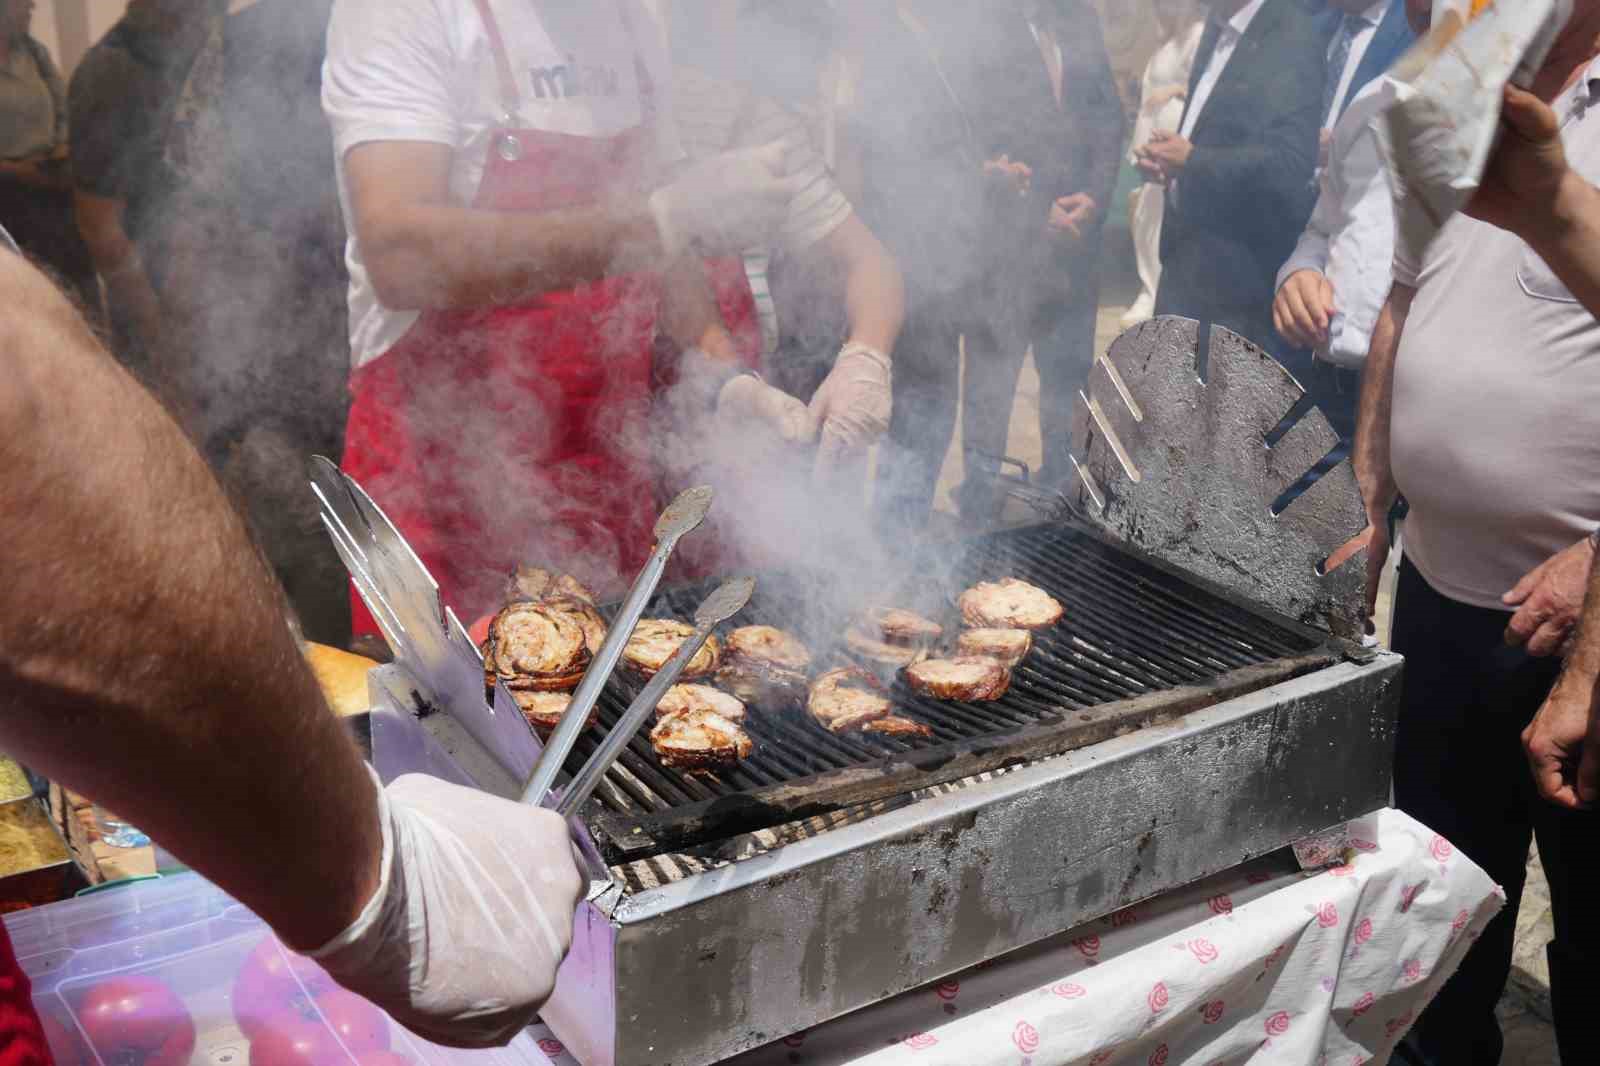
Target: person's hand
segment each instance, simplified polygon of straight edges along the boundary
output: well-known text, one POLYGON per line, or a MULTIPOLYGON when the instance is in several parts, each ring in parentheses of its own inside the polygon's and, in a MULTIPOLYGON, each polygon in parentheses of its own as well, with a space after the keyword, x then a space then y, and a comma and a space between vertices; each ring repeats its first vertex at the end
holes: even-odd
POLYGON ((349 929, 312 955, 343 985, 381 1006, 405 1027, 436 1043, 465 1047, 504 1045, 530 1023, 554 989, 557 970, 571 943, 574 914, 588 886, 576 863, 567 823, 559 815, 422 775, 402 777, 379 794, 384 846, 378 891, 349 929))
POLYGON ((651 194, 648 206, 655 220, 665 254, 670 260, 691 249, 709 256, 737 253, 766 243, 780 225, 797 190, 797 179, 784 176, 784 147, 776 142, 762 147, 728 152, 690 164, 669 183, 651 194))
POLYGON ((983 173, 989 179, 1008 186, 1019 196, 1025 196, 1031 191, 1032 168, 1024 162, 1010 160, 1008 154, 995 159, 985 161, 983 165, 983 173))
POLYGON ((734 431, 754 425, 771 432, 784 445, 806 445, 816 441, 818 434, 817 422, 806 405, 796 398, 767 384, 753 374, 741 374, 728 381, 719 392, 716 404, 716 416, 734 431))
POLYGON ((1587 538, 1554 556, 1527 574, 1503 598, 1503 604, 1517 609, 1506 631, 1506 642, 1513 646, 1525 646, 1529 654, 1538 657, 1546 657, 1560 653, 1581 615, 1595 553, 1587 538))
POLYGON ((1333 137, 1332 129, 1323 128, 1319 133, 1318 156, 1318 170, 1325 169, 1330 162, 1333 137))
POLYGON ((1499 135, 1478 189, 1465 209, 1467 214, 1530 240, 1544 227, 1554 224, 1554 207, 1564 182, 1572 175, 1561 138, 1560 123, 1554 111, 1538 97, 1513 85, 1505 89, 1499 135))
POLYGON ((1169 103, 1175 100, 1181 100, 1187 98, 1187 86, 1180 84, 1169 86, 1154 90, 1145 102, 1145 107, 1153 111, 1164 107, 1169 103))
POLYGON ((1192 155, 1193 145, 1189 140, 1172 131, 1158 130, 1153 133, 1151 140, 1141 152, 1159 169, 1168 182, 1185 169, 1192 155))
POLYGON ((1074 239, 1081 239, 1085 229, 1093 220, 1098 209, 1096 202, 1089 194, 1081 192, 1057 199, 1052 206, 1048 221, 1051 231, 1059 236, 1068 236, 1074 239))
POLYGON ((1277 293, 1273 306, 1274 325, 1278 333, 1298 348, 1316 348, 1328 343, 1331 319, 1334 312, 1334 291, 1331 281, 1321 272, 1309 268, 1297 271, 1288 277, 1277 293))
POLYGON ((816 462, 818 475, 827 476, 846 456, 863 451, 873 445, 889 428, 892 411, 892 363, 888 356, 865 345, 852 342, 843 348, 832 370, 815 395, 808 410, 814 423, 820 426, 820 446, 816 462))
POLYGON ((1546 800, 1571 810, 1592 807, 1600 797, 1600 715, 1595 714, 1596 683, 1593 678, 1580 677, 1570 667, 1560 678, 1533 720, 1522 734, 1522 740, 1538 792, 1546 800))

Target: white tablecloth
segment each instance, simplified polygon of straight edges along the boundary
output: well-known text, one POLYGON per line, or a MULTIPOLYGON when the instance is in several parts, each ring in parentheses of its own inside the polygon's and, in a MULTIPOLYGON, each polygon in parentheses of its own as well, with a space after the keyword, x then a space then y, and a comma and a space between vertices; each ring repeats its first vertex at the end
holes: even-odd
MULTIPOLYGON (((1026 949, 731 1060, 728 1066, 1162 1066, 1263 1063, 1311 1066, 1375 1066, 1387 1060, 1395 1045, 1505 900, 1502 891, 1447 841, 1400 812, 1384 811, 1354 826, 1346 863, 1310 873, 1274 873, 1259 864, 1245 866, 1026 949)), ((581 1066, 549 1031, 536 1026, 533 1033, 550 1066, 581 1066)))

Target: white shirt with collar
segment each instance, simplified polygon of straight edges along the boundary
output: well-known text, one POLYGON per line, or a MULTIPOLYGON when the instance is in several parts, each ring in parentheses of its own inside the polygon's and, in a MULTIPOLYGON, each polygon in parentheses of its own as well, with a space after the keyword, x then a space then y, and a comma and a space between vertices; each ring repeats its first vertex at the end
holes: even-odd
POLYGON ((1395 215, 1389 183, 1377 136, 1370 124, 1385 102, 1376 81, 1360 91, 1333 130, 1328 164, 1321 173, 1320 196, 1295 250, 1277 276, 1278 289, 1296 272, 1309 269, 1327 276, 1334 290, 1328 345, 1315 353, 1318 358, 1350 370, 1364 366, 1375 325, 1391 287, 1395 240, 1395 215))
MULTIPOLYGON (((1349 95, 1355 76, 1372 44, 1390 6, 1390 0, 1376 0, 1356 15, 1364 24, 1352 40, 1349 58, 1341 74, 1337 90, 1333 98, 1329 115, 1323 116, 1324 126, 1328 126, 1330 117, 1340 114, 1346 99, 1349 95)), ((1341 26, 1329 44, 1329 59, 1336 46, 1341 26)))
POLYGON ((1179 132, 1186 139, 1190 139, 1209 98, 1222 76, 1231 58, 1256 16, 1265 5, 1266 0, 1251 0, 1220 25, 1216 43, 1207 65, 1197 81, 1179 132))

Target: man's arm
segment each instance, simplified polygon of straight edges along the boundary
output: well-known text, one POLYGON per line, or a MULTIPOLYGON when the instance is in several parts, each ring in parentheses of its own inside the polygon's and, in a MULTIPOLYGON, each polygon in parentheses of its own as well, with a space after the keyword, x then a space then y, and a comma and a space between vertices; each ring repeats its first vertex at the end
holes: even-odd
POLYGON ((126 232, 123 221, 125 202, 79 189, 75 195, 75 210, 78 229, 88 249, 96 271, 106 287, 111 302, 128 317, 144 351, 152 357, 161 350, 162 324, 160 304, 136 246, 126 232))
POLYGON ((374 790, 352 741, 326 708, 286 622, 285 606, 264 563, 198 455, 160 406, 105 354, 66 300, 18 257, 0 255, 0 293, 11 312, 1 317, 0 463, 7 471, 0 527, 7 578, 0 586, 0 743, 28 764, 123 813, 263 916, 292 947, 322 945, 354 920, 377 886, 381 840, 374 790))
POLYGON ((1393 385, 1398 350, 1416 289, 1396 281, 1375 327, 1368 358, 1363 370, 1353 461, 1369 524, 1366 598, 1368 618, 1374 616, 1379 585, 1390 548, 1389 514, 1399 494, 1392 472, 1390 450, 1393 385))
POLYGON ((1325 172, 1316 205, 1294 251, 1279 271, 1273 309, 1274 325, 1280 335, 1297 347, 1310 348, 1326 343, 1336 295, 1326 273, 1333 231, 1340 223, 1340 203, 1343 193, 1337 182, 1336 163, 1325 172))
POLYGON ((351 149, 345 160, 352 201, 352 223, 381 302, 393 310, 421 310, 488 306, 596 280, 616 271, 658 262, 662 254, 657 227, 642 197, 635 203, 531 213, 490 211, 453 205, 448 184, 454 149, 437 143, 369 142, 351 149))
POLYGON ((1591 313, 1600 314, 1600 191, 1569 165, 1561 138, 1560 123, 1554 111, 1537 96, 1510 85, 1505 93, 1499 141, 1467 213, 1522 237, 1591 313))
POLYGON ((0 296, 9 310, 0 323, 0 463, 6 471, 0 520, 0 745, 27 763, 124 814, 262 916, 291 948, 312 952, 333 976, 429 1040, 465 1046, 504 1044, 529 1023, 551 993, 584 887, 562 817, 418 774, 401 778, 380 792, 340 722, 331 714, 289 628, 283 594, 198 454, 168 415, 98 346, 69 303, 18 256, 0 256, 0 296))
POLYGON ((844 296, 849 323, 849 341, 892 355, 905 318, 905 290, 903 276, 892 255, 858 216, 853 214, 819 243, 811 254, 822 254, 845 275, 844 296))
POLYGON ((1592 807, 1600 798, 1600 700, 1596 699, 1600 681, 1600 567, 1593 567, 1589 576, 1584 612, 1560 678, 1522 737, 1538 791, 1547 800, 1572 809, 1592 807))

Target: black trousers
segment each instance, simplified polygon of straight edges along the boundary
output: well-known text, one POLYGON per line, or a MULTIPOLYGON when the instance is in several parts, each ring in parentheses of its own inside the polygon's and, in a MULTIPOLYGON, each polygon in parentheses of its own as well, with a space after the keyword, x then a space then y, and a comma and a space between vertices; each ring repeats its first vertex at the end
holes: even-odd
POLYGON ((965 300, 955 296, 923 302, 909 312, 894 353, 893 404, 890 429, 879 451, 876 497, 879 517, 889 535, 916 537, 927 525, 939 476, 954 435, 959 405, 961 341, 965 300))
POLYGON ((1537 798, 1519 738, 1560 673, 1560 660, 1536 659, 1504 643, 1506 612, 1471 607, 1439 595, 1408 561, 1402 565, 1395 609, 1393 649, 1406 657, 1395 766, 1396 806, 1447 838, 1506 890, 1507 903, 1418 1022, 1396 1060, 1428 1066, 1496 1066, 1504 1046, 1494 1012, 1510 973, 1516 918, 1523 890, 1530 838, 1536 838, 1550 888, 1556 939, 1548 948, 1558 1041, 1565 1066, 1582 1066, 1597 1061, 1591 1026, 1600 986, 1593 971, 1600 954, 1600 815, 1556 808, 1537 798))

